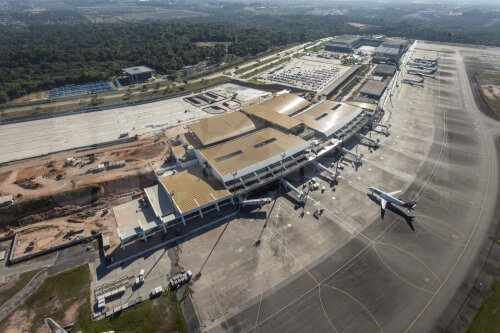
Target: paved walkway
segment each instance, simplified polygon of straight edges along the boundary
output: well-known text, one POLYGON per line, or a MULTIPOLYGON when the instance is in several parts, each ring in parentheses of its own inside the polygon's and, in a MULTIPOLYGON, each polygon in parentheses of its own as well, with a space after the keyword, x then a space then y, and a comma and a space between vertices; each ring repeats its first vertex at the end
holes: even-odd
POLYGON ((0 307, 0 321, 7 317, 10 314, 28 297, 39 287, 48 275, 47 269, 44 268, 36 274, 28 284, 21 290, 9 300, 0 307))

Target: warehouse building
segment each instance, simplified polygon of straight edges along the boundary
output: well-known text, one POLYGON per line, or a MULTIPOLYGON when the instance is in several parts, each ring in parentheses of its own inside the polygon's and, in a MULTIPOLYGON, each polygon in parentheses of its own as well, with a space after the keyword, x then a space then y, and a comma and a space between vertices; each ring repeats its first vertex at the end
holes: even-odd
POLYGON ((373 99, 378 101, 382 96, 386 88, 386 84, 387 83, 373 80, 367 80, 367 81, 360 90, 359 92, 361 96, 365 96, 369 98, 373 98, 373 99))
POLYGON ((235 206, 251 192, 290 173, 297 171, 318 157, 339 148, 342 140, 346 140, 366 125, 370 121, 372 112, 369 108, 326 100, 314 105, 302 98, 291 94, 284 94, 267 100, 261 103, 243 108, 239 111, 204 119, 187 126, 187 132, 178 136, 173 144, 172 153, 182 170, 158 177, 158 185, 144 189, 149 205, 130 204, 115 210, 120 238, 122 245, 141 238, 146 239, 149 234, 159 231, 167 232, 168 227, 177 223, 187 223, 193 219, 207 219, 212 221, 223 216, 231 216, 234 212, 235 206), (134 214, 143 214, 137 219, 134 214), (144 211, 149 210, 148 215, 140 210, 144 211))
POLYGON ((389 76, 394 76, 397 70, 397 68, 395 65, 385 64, 378 64, 373 72, 373 75, 376 76, 380 77, 385 78, 389 76))
POLYGON ((372 57, 372 61, 375 63, 384 63, 388 62, 396 64, 397 62, 405 51, 408 45, 408 41, 403 39, 395 38, 387 38, 375 51, 372 57))
POLYGON ((354 51, 354 50, 362 45, 362 37, 357 35, 342 35, 340 36, 336 36, 328 42, 325 46, 326 51, 346 53, 350 53, 354 51))
POLYGON ((132 84, 144 82, 149 80, 154 77, 153 76, 155 72, 154 70, 146 66, 138 66, 134 67, 131 67, 122 69, 123 74, 128 78, 130 83, 132 84))

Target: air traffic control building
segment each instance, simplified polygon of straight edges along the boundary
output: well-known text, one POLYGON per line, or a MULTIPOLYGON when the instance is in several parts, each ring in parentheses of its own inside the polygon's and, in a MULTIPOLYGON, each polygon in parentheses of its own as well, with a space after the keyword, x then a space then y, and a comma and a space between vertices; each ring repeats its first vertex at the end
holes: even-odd
POLYGON ((371 122, 374 105, 360 104, 349 104, 326 100, 314 104, 296 95, 286 93, 271 98, 258 104, 245 107, 238 111, 200 120, 187 126, 187 132, 177 137, 172 144, 172 155, 179 171, 158 177, 158 185, 144 189, 154 215, 149 221, 133 223, 127 226, 118 224, 118 231, 122 245, 157 231, 167 231, 168 226, 178 223, 188 224, 193 219, 205 219, 212 222, 216 216, 225 215, 235 211, 235 206, 247 197, 249 193, 286 175, 299 170, 319 157, 340 148, 342 141, 347 140, 371 122))

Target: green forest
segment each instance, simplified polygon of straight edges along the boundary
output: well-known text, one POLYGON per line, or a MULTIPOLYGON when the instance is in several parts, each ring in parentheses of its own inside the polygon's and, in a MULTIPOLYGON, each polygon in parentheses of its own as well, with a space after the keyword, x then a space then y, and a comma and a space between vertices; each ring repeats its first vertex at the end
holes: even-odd
POLYGON ((495 23, 491 25, 477 24, 484 20, 484 14, 473 11, 459 18, 451 17, 444 19, 424 21, 412 18, 405 18, 404 13, 393 10, 382 11, 376 15, 368 15, 361 10, 355 15, 317 15, 286 13, 281 15, 265 14, 251 14, 238 8, 229 10, 203 18, 175 20, 107 23, 94 24, 72 12, 60 11, 61 19, 57 19, 57 12, 50 12, 50 24, 38 18, 34 21, 21 15, 15 19, 29 21, 27 25, 0 25, 0 103, 26 94, 70 83, 80 83, 111 78, 119 74, 121 68, 136 65, 147 65, 164 74, 207 59, 212 62, 220 62, 227 53, 242 57, 252 56, 271 48, 298 42, 304 42, 337 34, 362 32, 348 23, 353 21, 371 24, 363 33, 379 33, 394 36, 441 41, 491 45, 500 45, 500 23, 489 16, 495 23), (196 42, 226 42, 207 46, 196 42), (74 22, 67 21, 69 16, 74 22))

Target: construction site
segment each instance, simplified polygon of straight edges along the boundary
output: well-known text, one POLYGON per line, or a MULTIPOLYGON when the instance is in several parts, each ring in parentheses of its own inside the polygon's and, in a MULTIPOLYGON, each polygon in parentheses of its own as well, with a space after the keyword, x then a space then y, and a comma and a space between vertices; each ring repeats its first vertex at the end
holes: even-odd
MULTIPOLYGON (((249 256, 225 289, 217 285, 217 298, 227 292, 230 297, 220 300, 226 310, 248 301, 283 280, 284 276, 300 271, 300 267, 267 232, 285 232, 290 238, 286 242, 295 242, 293 238, 312 237, 297 243, 305 245, 314 238, 315 251, 303 251, 300 261, 311 262, 354 235, 376 216, 350 188, 338 188, 339 181, 352 186, 360 193, 361 176, 376 182, 373 170, 379 170, 375 163, 399 165, 391 151, 378 155, 380 145, 396 144, 396 139, 388 141, 392 128, 384 106, 391 101, 390 94, 398 90, 399 72, 392 66, 340 65, 333 59, 294 59, 297 67, 284 67, 265 74, 270 84, 227 83, 181 97, 131 107, 59 117, 57 136, 48 134, 52 130, 44 119, 21 123, 24 128, 37 127, 41 145, 19 152, 24 158, 14 160, 16 143, 28 138, 14 131, 15 124, 9 124, 11 136, 0 152, 6 160, 0 168, 1 195, 12 196, 12 201, 1 208, 0 222, 7 234, 15 234, 9 260, 17 260, 82 242, 89 252, 99 246, 99 260, 90 261, 92 311, 94 319, 109 317, 160 293, 167 288, 174 290, 194 279, 198 293, 192 302, 200 324, 215 327, 225 318, 213 306, 212 297, 207 293, 221 273, 221 265, 209 266, 209 272, 200 277, 212 253, 206 244, 212 244, 216 231, 229 225, 242 231, 228 245, 232 254, 215 253, 222 263, 237 265, 241 257, 249 256), (250 274, 243 278, 248 265, 260 256, 272 261, 281 258, 275 269, 270 269, 270 279, 247 293, 241 293, 242 284, 253 285, 250 274), (343 225, 335 223, 328 227, 322 222, 336 220, 336 214, 350 216, 343 225), (86 124, 90 130, 73 133, 77 122, 86 124), (315 61, 320 68, 302 68, 298 63, 315 61), (186 262, 181 265, 179 260, 183 245, 192 251, 182 256, 186 262), (294 230, 297 221, 304 221, 300 233, 294 230), (244 253, 254 253, 258 248, 262 251, 256 258, 244 253), (364 162, 369 167, 358 173, 364 162)), ((259 264, 257 274, 264 275, 265 267, 259 264)), ((385 180, 392 185, 401 185, 399 181, 385 180)), ((401 167, 411 168, 401 161, 401 167)))
POLYGON ((216 221, 221 216, 232 215, 240 206, 265 204, 271 199, 254 195, 271 183, 295 191, 299 202, 307 199, 306 193, 284 180, 287 175, 301 173, 309 163, 329 172, 333 183, 338 174, 315 160, 326 154, 348 155, 356 160, 361 157, 343 148, 347 141, 363 139, 382 114, 377 105, 352 101, 335 101, 335 91, 330 91, 329 99, 324 98, 323 93, 334 81, 336 88, 345 85, 352 80, 356 67, 342 66, 338 60, 302 55, 290 62, 266 73, 264 78, 272 85, 259 87, 236 82, 226 83, 184 96, 146 104, 2 125, 2 137, 5 143, 0 150, 0 193, 5 199, 0 217, 0 225, 7 234, 16 234, 10 259, 29 257, 81 240, 90 241, 96 234, 105 237, 103 252, 108 264, 119 262, 124 248, 137 240, 144 240, 158 232, 166 234, 171 230, 176 233, 188 224, 196 225, 202 221, 216 221))

